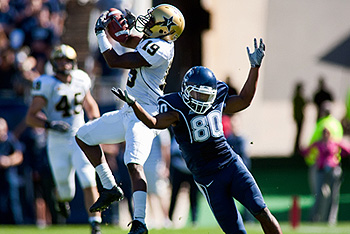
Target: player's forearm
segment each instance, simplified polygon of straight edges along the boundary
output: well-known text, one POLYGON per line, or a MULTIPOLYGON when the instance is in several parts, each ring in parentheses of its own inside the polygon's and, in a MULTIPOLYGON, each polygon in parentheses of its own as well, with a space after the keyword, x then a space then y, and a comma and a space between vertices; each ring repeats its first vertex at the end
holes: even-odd
POLYGON ((248 107, 251 103, 255 94, 258 80, 259 72, 259 68, 257 67, 255 68, 251 68, 248 75, 248 78, 243 87, 239 95, 242 97, 247 106, 248 107))
POLYGON ((120 55, 119 56, 113 48, 109 49, 111 50, 107 50, 102 54, 104 58, 107 63, 107 65, 111 68, 116 68, 117 66, 120 55))
POLYGON ((135 58, 131 52, 125 53, 121 55, 118 55, 114 48, 103 53, 104 58, 110 68, 119 68, 130 69, 136 67, 140 67, 144 65, 146 64, 136 64, 135 58))
POLYGON ((144 123, 147 127, 152 129, 155 128, 156 128, 156 119, 143 109, 141 105, 137 102, 135 102, 134 105, 130 106, 133 108, 134 112, 138 119, 144 123))
POLYGON ((45 128, 45 123, 46 125, 47 120, 40 118, 35 114, 34 114, 30 112, 26 115, 26 124, 32 127, 38 127, 45 128))
POLYGON ((91 95, 87 95, 84 102, 83 106, 90 121, 91 120, 92 120, 100 117, 100 113, 97 102, 93 99, 91 95))
POLYGON ((95 107, 91 107, 91 108, 88 112, 87 110, 87 115, 89 120, 93 120, 99 118, 100 116, 100 112, 97 105, 95 107))
POLYGON ((224 113, 228 114, 232 114, 243 110, 250 106, 251 103, 255 93, 257 84, 259 68, 251 68, 249 72, 247 80, 240 92, 239 95, 233 95, 229 97, 226 103, 226 107, 224 111, 224 113))
POLYGON ((258 48, 256 37, 255 39, 254 37, 254 52, 250 54, 250 50, 248 46, 247 49, 249 59, 251 66, 248 76, 247 80, 244 85, 239 95, 242 109, 244 109, 248 107, 251 103, 255 94, 256 89, 259 75, 259 69, 261 65, 263 57, 264 57, 265 45, 262 38, 260 38, 260 43, 258 48))
POLYGON ((139 43, 141 39, 141 37, 134 35, 129 35, 127 39, 124 43, 120 42, 121 45, 127 48, 135 49, 139 43))

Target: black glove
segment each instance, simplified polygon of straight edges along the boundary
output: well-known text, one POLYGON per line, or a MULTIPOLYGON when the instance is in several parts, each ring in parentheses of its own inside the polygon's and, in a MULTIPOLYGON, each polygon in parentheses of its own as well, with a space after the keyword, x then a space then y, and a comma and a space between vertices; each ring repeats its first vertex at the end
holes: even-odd
POLYGON ((107 18, 108 11, 104 11, 99 17, 96 22, 95 27, 95 33, 96 35, 100 34, 104 29, 105 31, 105 29, 110 21, 111 21, 111 17, 109 17, 107 18))
POLYGON ((64 133, 69 131, 71 127, 69 124, 63 121, 56 121, 48 122, 49 121, 45 122, 45 127, 46 129, 50 129, 58 132, 64 133))
POLYGON ((126 15, 124 16, 127 21, 129 27, 127 28, 130 30, 135 26, 136 22, 136 16, 127 9, 125 9, 126 15))
POLYGON ((114 86, 111 90, 113 93, 114 94, 120 99, 125 102, 130 106, 134 105, 136 101, 134 97, 130 95, 129 96, 126 90, 122 91, 119 87, 117 90, 114 86))

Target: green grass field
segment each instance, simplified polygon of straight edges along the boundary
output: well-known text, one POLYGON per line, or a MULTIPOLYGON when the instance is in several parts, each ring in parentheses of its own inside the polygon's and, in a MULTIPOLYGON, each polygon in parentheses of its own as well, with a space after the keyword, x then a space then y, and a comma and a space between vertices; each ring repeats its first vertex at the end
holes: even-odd
MULTIPOLYGON (((39 229, 34 226, 0 226, 0 234, 63 234, 86 234, 90 233, 89 225, 65 225, 63 226, 54 226, 48 227, 44 229, 39 229)), ((281 223, 282 228, 284 234, 308 234, 312 233, 317 234, 349 234, 350 226, 350 222, 341 222, 335 226, 331 226, 316 224, 303 223, 298 227, 296 229, 292 229, 288 223, 281 223)), ((222 234, 223 232, 217 227, 211 227, 207 228, 192 228, 172 229, 150 230, 149 233, 152 234, 173 234, 177 233, 186 234, 222 234)), ((129 231, 126 229, 122 229, 118 227, 108 226, 103 226, 102 229, 103 234, 124 234, 129 231)), ((254 234, 263 233, 259 225, 257 224, 247 224, 246 227, 248 234, 254 234)))

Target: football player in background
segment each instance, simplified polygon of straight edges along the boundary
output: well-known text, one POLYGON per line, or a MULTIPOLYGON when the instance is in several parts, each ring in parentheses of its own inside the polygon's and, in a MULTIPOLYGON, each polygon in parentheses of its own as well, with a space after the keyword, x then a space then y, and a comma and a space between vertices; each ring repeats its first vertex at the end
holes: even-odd
MULTIPOLYGON (((136 30, 143 33, 143 37, 136 35, 130 35, 122 45, 126 47, 136 49, 132 52, 128 52, 120 55, 113 49, 106 35, 105 29, 111 20, 108 16, 108 12, 104 12, 97 20, 95 30, 100 50, 109 66, 113 68, 124 68, 130 70, 126 88, 150 114, 157 114, 157 98, 163 95, 163 90, 166 83, 165 79, 171 66, 174 55, 174 41, 180 36, 184 29, 185 21, 181 12, 173 6, 168 4, 162 4, 148 10, 147 15, 141 15, 136 18, 127 11, 126 17, 130 28, 134 25, 136 30)), ((147 193, 147 184, 143 166, 150 152, 153 140, 159 130, 151 130, 138 120, 130 107, 126 103, 121 109, 106 113, 100 118, 84 125, 78 131, 76 137, 77 142, 95 168, 102 183, 103 189, 97 202, 89 210, 93 212, 105 210, 113 202, 123 198, 123 192, 117 184, 107 163, 100 144, 112 144, 125 141, 126 145, 124 157, 124 162, 127 166, 132 184, 134 207, 134 215, 130 234, 139 234, 148 233, 145 221, 145 216, 147 193)))
POLYGON ((251 103, 255 93, 261 63, 264 56, 265 46, 261 38, 259 48, 254 38, 255 51, 251 53, 247 47, 251 67, 248 77, 242 89, 238 95, 228 96, 228 85, 221 81, 217 81, 212 71, 205 67, 199 66, 191 68, 184 76, 181 92, 168 94, 158 99, 159 114, 153 117, 143 109, 136 99, 129 95, 129 90, 111 89, 117 96, 131 106, 137 117, 151 129, 162 129, 173 126, 174 134, 182 152, 182 155, 200 190, 206 198, 215 217, 223 231, 229 234, 246 233, 242 218, 234 202, 234 198, 247 208, 261 224, 263 231, 270 234, 278 234, 282 233, 279 223, 270 212, 265 203, 261 192, 255 180, 240 158, 232 149, 224 136, 221 117, 223 113, 232 114, 248 107, 251 103))
MULTIPOLYGON (((58 197, 60 211, 63 216, 68 217, 70 213, 69 201, 73 200, 75 193, 75 172, 76 172, 83 190, 86 210, 98 199, 98 192, 96 184, 96 175, 94 169, 81 150, 75 141, 74 136, 79 127, 85 123, 84 116, 84 109, 90 120, 100 117, 98 105, 90 93, 91 83, 90 77, 84 71, 77 69, 77 55, 75 50, 69 45, 62 44, 54 49, 51 55, 50 61, 52 65, 54 73, 53 75, 44 74, 34 80, 32 90, 32 94, 33 98, 28 110, 26 117, 26 123, 33 127, 40 127, 48 129, 48 155, 50 164, 52 169, 58 197), (45 115, 40 114, 43 110, 45 115)), ((92 234, 100 234, 101 214, 97 212, 89 213, 89 222, 92 228, 92 234)))

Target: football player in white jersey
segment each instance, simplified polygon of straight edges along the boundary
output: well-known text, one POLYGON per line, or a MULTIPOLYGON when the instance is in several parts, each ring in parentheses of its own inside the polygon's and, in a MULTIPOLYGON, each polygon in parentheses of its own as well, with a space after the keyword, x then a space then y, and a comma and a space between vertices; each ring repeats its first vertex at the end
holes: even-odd
MULTIPOLYGON (((157 98, 163 95, 163 90, 166 83, 165 80, 172 63, 174 55, 174 42, 184 30, 185 22, 183 15, 176 7, 168 4, 162 4, 148 10, 147 15, 139 15, 136 20, 128 10, 126 16, 129 26, 134 25, 136 30, 143 33, 143 37, 135 35, 129 35, 127 41, 121 44, 126 47, 135 49, 133 52, 129 52, 119 55, 112 47, 106 36, 105 28, 108 23, 107 11, 101 14, 96 23, 95 30, 100 50, 109 66, 113 68, 121 68, 130 69, 127 85, 128 92, 133 95, 148 112, 153 114, 157 112, 157 98)), ((121 109, 106 113, 100 118, 84 125, 78 131, 76 137, 77 142, 95 168, 101 180, 104 189, 96 203, 91 207, 90 211, 101 211, 107 208, 112 202, 122 200, 123 192, 117 184, 107 163, 99 144, 112 144, 126 141, 124 162, 127 166, 132 182, 134 213, 130 234, 138 234, 149 233, 145 224, 145 214, 147 194, 147 184, 143 168, 145 162, 150 152, 153 140, 159 130, 150 130, 141 122, 137 119, 129 105, 124 105, 121 109)))
MULTIPOLYGON (((100 117, 99 109, 95 100, 90 93, 91 83, 90 77, 84 71, 77 69, 76 61, 77 57, 76 51, 69 45, 62 44, 54 49, 51 55, 50 61, 53 67, 54 75, 50 75, 44 74, 34 80, 33 84, 32 93, 33 99, 29 107, 26 117, 26 123, 33 127, 42 127, 48 129, 48 153, 50 164, 52 169, 57 190, 57 194, 61 213, 68 218, 70 212, 69 203, 74 197, 75 193, 75 172, 76 172, 83 190, 86 210, 98 199, 98 192, 96 184, 96 175, 93 167, 77 144, 74 138, 77 130, 85 123, 84 116, 84 109, 90 120, 100 117)), ((88 212, 93 234, 100 234, 101 213, 97 212, 92 213, 88 212)))

